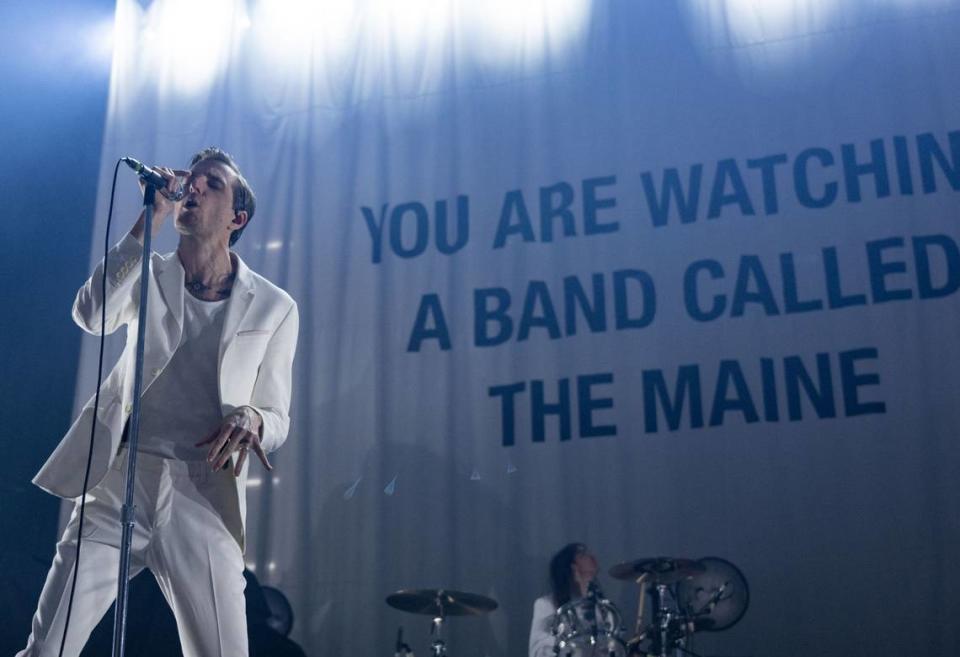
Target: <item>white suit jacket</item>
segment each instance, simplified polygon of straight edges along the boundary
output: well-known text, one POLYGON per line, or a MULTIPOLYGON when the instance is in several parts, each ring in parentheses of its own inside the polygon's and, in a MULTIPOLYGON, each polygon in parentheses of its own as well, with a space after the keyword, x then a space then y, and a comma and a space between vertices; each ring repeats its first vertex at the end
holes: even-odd
MULTIPOLYGON (((263 418, 262 443, 265 452, 276 450, 285 440, 288 432, 292 368, 298 333, 298 309, 292 298, 284 291, 249 269, 237 256, 237 271, 232 292, 226 305, 218 356, 219 396, 223 415, 244 404, 255 408, 263 418)), ((62 498, 80 497, 92 423, 96 418, 97 426, 88 491, 105 477, 120 447, 123 430, 132 409, 142 250, 142 245, 129 234, 110 250, 107 261, 106 324, 103 331, 108 334, 127 324, 126 346, 120 358, 102 385, 98 410, 92 397, 33 481, 41 488, 62 498)), ((176 253, 161 255, 152 253, 144 357, 144 392, 168 364, 181 339, 184 308, 184 270, 176 253)), ((101 292, 103 261, 78 292, 73 308, 73 320, 85 331, 99 336, 103 300, 101 292)), ((250 457, 236 481, 236 501, 223 511, 228 528, 243 548, 246 503, 245 486, 250 457)))

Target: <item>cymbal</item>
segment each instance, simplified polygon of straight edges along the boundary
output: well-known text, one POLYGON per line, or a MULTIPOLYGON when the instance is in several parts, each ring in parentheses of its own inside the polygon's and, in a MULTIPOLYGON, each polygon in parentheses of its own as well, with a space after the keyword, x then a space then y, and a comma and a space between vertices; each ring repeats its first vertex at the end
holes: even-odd
POLYGON ((646 573, 652 581, 658 584, 669 584, 684 580, 706 569, 704 565, 697 561, 681 558, 658 557, 654 558, 644 558, 621 563, 612 567, 609 571, 611 577, 622 580, 635 579, 646 573))
POLYGON ((447 616, 480 615, 492 611, 498 607, 498 603, 491 598, 477 594, 440 589, 421 589, 417 590, 401 590, 386 597, 387 604, 397 609, 412 613, 446 617, 447 616))

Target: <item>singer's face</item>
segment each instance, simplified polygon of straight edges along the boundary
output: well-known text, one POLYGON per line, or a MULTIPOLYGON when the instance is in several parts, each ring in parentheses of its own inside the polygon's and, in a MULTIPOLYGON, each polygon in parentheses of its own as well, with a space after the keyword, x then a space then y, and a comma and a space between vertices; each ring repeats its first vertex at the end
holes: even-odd
POLYGON ((197 163, 191 170, 191 175, 187 182, 187 192, 180 204, 175 223, 178 232, 203 239, 228 239, 229 228, 236 217, 233 205, 233 186, 237 175, 222 162, 207 159, 197 163))

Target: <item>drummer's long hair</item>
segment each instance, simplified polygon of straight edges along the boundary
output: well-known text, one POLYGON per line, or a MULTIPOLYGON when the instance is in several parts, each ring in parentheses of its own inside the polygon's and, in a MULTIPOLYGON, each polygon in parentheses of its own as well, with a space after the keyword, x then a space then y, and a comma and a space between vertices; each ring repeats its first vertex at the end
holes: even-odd
POLYGON ((552 557, 550 563, 550 581, 553 601, 557 608, 570 601, 572 597, 574 583, 573 578, 572 565, 578 553, 587 548, 583 543, 570 543, 565 546, 552 557))

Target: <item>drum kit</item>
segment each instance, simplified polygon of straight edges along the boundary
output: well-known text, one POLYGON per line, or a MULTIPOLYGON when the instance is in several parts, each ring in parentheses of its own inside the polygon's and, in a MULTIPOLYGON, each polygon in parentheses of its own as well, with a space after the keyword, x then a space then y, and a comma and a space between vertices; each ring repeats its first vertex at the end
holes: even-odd
POLYGON ((743 573, 730 562, 717 557, 706 557, 696 560, 665 557, 657 557, 620 563, 610 569, 610 576, 622 580, 633 580, 638 586, 638 610, 633 635, 626 643, 628 654, 665 657, 682 653, 692 654, 688 645, 694 633, 700 631, 716 632, 730 628, 744 616, 749 602, 749 588, 743 573), (649 597, 651 604, 650 621, 645 621, 645 607, 649 597))
MULTIPOLYGON (((685 653, 693 655, 688 646, 694 633, 722 631, 731 627, 743 617, 749 604, 749 590, 745 577, 735 565, 719 557, 705 557, 697 560, 667 557, 634 559, 613 566, 608 573, 615 579, 635 582, 638 587, 638 610, 632 634, 628 637, 619 611, 594 582, 590 585, 587 595, 560 606, 555 613, 553 627, 555 657, 667 657, 685 653)), ((499 607, 496 601, 483 595, 442 589, 400 590, 386 598, 387 604, 402 611, 431 616, 432 657, 447 657, 443 629, 446 618, 454 616, 475 616, 488 613, 499 607)), ((395 657, 412 657, 412 652, 403 641, 401 628, 397 641, 395 657)))

